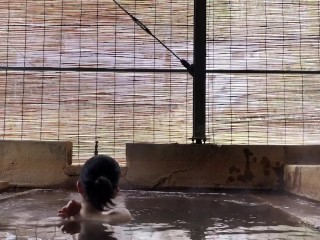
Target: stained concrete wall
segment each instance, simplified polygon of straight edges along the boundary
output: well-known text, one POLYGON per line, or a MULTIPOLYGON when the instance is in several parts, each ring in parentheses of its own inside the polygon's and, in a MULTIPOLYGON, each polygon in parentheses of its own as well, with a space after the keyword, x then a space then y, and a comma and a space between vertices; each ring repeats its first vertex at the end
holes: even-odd
POLYGON ((320 165, 286 165, 284 171, 284 189, 290 192, 301 196, 320 201, 320 165))
POLYGON ((72 163, 72 142, 40 141, 0 141, 0 181, 4 181, 8 182, 12 185, 39 187, 47 187, 67 185, 70 179, 65 173, 66 167, 72 163))
POLYGON ((131 186, 152 188, 181 187, 225 188, 270 189, 282 187, 283 168, 285 159, 285 150, 283 146, 220 146, 207 144, 203 145, 191 144, 136 144, 126 144, 127 169, 123 177, 126 184, 131 186))
MULTIPOLYGON (((203 145, 189 144, 155 144, 133 143, 127 145, 127 166, 122 168, 122 176, 120 182, 121 187, 126 188, 144 187, 149 188, 173 188, 177 187, 214 188, 276 189, 283 188, 293 193, 315 199, 320 200, 319 182, 320 170, 320 146, 219 146, 207 144, 203 145), (290 166, 286 163, 296 163, 290 166)), ((12 185, 36 187, 73 187, 78 177, 81 166, 72 165, 72 143, 68 142, 24 141, 0 141, 0 182, 8 182, 12 185)))
POLYGON ((283 189, 294 194, 305 197, 315 200, 320 201, 320 146, 316 145, 311 146, 287 146, 285 154, 286 158, 285 159, 286 164, 284 170, 284 184, 283 189))

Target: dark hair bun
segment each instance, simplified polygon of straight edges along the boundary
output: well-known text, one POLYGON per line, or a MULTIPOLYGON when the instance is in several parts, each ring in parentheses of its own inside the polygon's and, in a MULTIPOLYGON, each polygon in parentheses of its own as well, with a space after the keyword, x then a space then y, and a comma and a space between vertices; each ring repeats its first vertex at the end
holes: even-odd
POLYGON ((104 155, 97 155, 88 160, 84 165, 81 173, 80 180, 83 186, 85 191, 85 195, 88 201, 97 209, 101 211, 106 207, 115 206, 111 199, 115 196, 115 191, 117 188, 120 175, 120 168, 118 163, 112 158, 108 156, 104 155))
POLYGON ((94 188, 98 195, 100 192, 101 196, 103 192, 104 194, 102 195, 105 195, 107 199, 108 198, 112 198, 113 189, 112 185, 110 181, 107 177, 103 176, 101 176, 97 178, 94 183, 94 188))
POLYGON ((103 207, 108 205, 107 204, 113 205, 111 199, 113 195, 113 191, 114 191, 112 184, 108 178, 104 176, 99 176, 93 183, 92 189, 88 191, 90 192, 89 196, 89 201, 91 202, 94 207, 101 211, 105 208, 103 207))

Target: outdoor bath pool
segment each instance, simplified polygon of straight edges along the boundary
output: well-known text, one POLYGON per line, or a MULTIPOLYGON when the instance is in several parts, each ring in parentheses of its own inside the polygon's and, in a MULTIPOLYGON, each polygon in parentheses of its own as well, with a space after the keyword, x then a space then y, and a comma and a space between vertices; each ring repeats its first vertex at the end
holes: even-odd
POLYGON ((124 206, 131 211, 133 218, 132 223, 124 226, 112 227, 100 224, 88 223, 78 224, 74 223, 60 226, 53 224, 52 219, 56 219, 57 210, 63 206, 71 198, 79 199, 78 194, 64 191, 51 191, 38 190, 25 195, 0 200, 0 239, 13 240, 44 240, 49 239, 53 240, 72 239, 119 239, 132 240, 136 239, 159 240, 173 239, 178 240, 190 239, 194 240, 213 239, 320 239, 320 232, 305 226, 295 218, 278 209, 272 207, 252 195, 244 193, 228 192, 204 193, 170 192, 142 191, 123 191, 116 200, 117 205, 124 206))

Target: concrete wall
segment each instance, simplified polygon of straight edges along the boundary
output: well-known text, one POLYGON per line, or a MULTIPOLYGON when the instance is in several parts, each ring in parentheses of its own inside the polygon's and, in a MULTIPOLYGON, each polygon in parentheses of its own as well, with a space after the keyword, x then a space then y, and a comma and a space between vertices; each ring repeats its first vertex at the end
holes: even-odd
POLYGON ((12 185, 39 187, 46 187, 67 185, 70 179, 65 173, 65 168, 72 163, 72 142, 38 141, 0 141, 0 181, 4 181, 8 182, 12 185))
MULTIPOLYGON (((319 185, 320 181, 320 148, 316 146, 219 146, 207 144, 203 145, 189 144, 155 144, 133 143, 127 145, 127 166, 122 168, 120 183, 122 188, 131 188, 140 187, 157 189, 158 188, 200 188, 234 188, 257 189, 271 189, 282 188, 293 193, 320 201, 319 185), (290 165, 285 163, 296 163, 290 165)), ((38 187, 74 187, 81 169, 81 165, 72 165, 72 143, 68 142, 41 141, 0 141, 0 182, 4 187, 8 181, 11 185, 38 187)))
POLYGON ((313 146, 287 146, 285 149, 285 160, 286 164, 284 170, 284 184, 283 189, 294 194, 305 197, 315 200, 320 201, 320 146, 315 145, 313 146))
POLYGON ((203 145, 191 144, 126 144, 127 169, 123 177, 126 184, 133 187, 163 188, 166 187, 192 187, 215 188, 271 189, 282 187, 284 159, 285 159, 285 150, 283 146, 220 146, 207 144, 203 145))
MULTIPOLYGON (((285 159, 284 160, 286 164, 290 164, 301 165, 299 164, 306 165, 320 165, 320 146, 318 145, 298 145, 296 146, 290 145, 288 146, 283 146, 284 154, 285 159)), ((272 146, 266 146, 266 150, 271 149, 274 147, 272 146)))
POLYGON ((320 165, 286 165, 284 171, 284 189, 292 193, 312 199, 320 201, 320 165))

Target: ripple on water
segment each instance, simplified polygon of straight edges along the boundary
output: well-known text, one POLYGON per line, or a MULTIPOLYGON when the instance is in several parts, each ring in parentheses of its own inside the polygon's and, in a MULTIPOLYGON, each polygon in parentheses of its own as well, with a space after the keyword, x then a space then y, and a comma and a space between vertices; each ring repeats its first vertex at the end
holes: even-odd
MULTIPOLYGON (((86 226, 85 236, 99 236, 111 236, 115 239, 124 240, 130 239, 143 240, 167 240, 171 239, 185 240, 190 239, 194 240, 211 239, 297 239, 320 239, 318 232, 302 226, 294 219, 280 211, 244 195, 230 194, 222 194, 174 193, 131 191, 133 192, 123 192, 117 202, 128 208, 134 218, 131 224, 110 228, 96 225, 86 226)), ((55 218, 48 218, 56 215, 56 211, 71 197, 70 193, 60 192, 46 192, 0 202, 0 239, 60 239, 73 239, 77 234, 66 234, 59 226, 50 226, 55 224, 55 218), (31 224, 34 219, 37 226, 29 227, 25 223, 31 224), (46 217, 46 221, 38 221, 46 217)))

